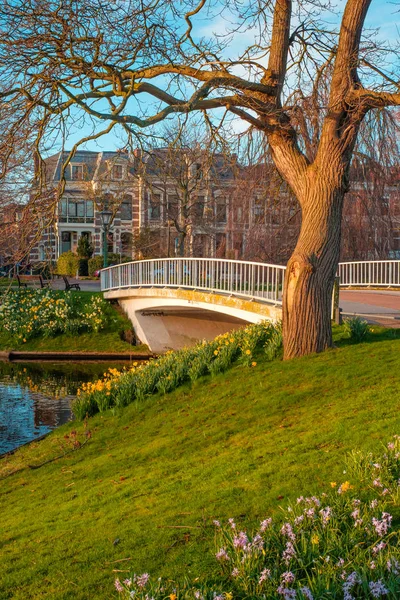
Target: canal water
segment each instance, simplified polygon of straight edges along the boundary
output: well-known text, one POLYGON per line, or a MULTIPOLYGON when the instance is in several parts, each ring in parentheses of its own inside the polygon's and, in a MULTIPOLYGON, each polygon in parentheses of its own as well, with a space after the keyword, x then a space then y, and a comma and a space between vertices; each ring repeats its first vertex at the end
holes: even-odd
POLYGON ((97 363, 14 363, 0 362, 0 455, 15 449, 21 445, 34 440, 65 423, 71 419, 71 402, 81 384, 101 377, 106 370, 111 367, 117 367, 121 368, 121 364, 97 363))

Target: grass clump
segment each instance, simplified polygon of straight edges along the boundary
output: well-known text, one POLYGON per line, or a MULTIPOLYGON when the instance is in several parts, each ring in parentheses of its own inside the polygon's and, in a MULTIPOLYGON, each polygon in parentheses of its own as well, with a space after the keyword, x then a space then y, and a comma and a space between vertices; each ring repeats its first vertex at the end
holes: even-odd
POLYGON ((160 580, 152 586, 148 572, 141 575, 132 573, 121 582, 119 578, 114 581, 121 598, 136 598, 144 600, 150 596, 156 600, 164 598, 210 600, 265 598, 280 600, 311 600, 325 598, 363 599, 376 598, 397 599, 400 594, 400 543, 398 526, 400 498, 400 436, 396 436, 378 456, 354 451, 348 458, 345 472, 348 479, 339 485, 333 481, 329 490, 319 496, 301 497, 277 515, 265 517, 256 529, 249 533, 231 518, 222 526, 219 520, 213 521, 216 530, 215 541, 215 559, 219 565, 212 584, 193 577, 182 586, 174 582, 160 580))
POLYGON ((362 319, 358 316, 353 317, 345 319, 343 329, 345 334, 347 334, 349 338, 358 343, 365 339, 369 331, 369 325, 366 320, 362 319))

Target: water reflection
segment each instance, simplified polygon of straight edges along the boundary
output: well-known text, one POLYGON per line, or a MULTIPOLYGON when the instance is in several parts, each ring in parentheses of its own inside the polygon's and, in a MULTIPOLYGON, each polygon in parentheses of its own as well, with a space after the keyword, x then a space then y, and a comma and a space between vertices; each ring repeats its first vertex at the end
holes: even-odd
POLYGON ((111 366, 117 366, 103 363, 58 363, 54 364, 32 363, 0 363, 0 454, 13 450, 20 445, 33 440, 68 421, 71 416, 70 403, 81 383, 95 379, 111 366))

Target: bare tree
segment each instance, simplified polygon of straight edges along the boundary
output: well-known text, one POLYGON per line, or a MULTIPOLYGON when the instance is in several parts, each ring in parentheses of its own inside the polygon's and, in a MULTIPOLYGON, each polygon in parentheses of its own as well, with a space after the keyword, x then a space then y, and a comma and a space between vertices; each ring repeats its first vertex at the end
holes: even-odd
POLYGON ((285 358, 323 350, 331 345, 330 308, 332 287, 340 252, 341 220, 344 196, 348 188, 350 164, 359 129, 366 115, 372 110, 400 104, 399 82, 393 65, 396 48, 391 48, 388 41, 380 45, 372 35, 362 38, 365 18, 372 0, 346 0, 339 31, 322 22, 327 7, 317 1, 276 0, 272 2, 213 4, 207 0, 142 4, 131 0, 113 2, 73 0, 4 0, 0 9, 0 75, 3 82, 2 102, 22 106, 28 118, 34 113, 40 118, 39 139, 62 120, 84 114, 97 123, 107 123, 105 128, 98 127, 84 139, 90 139, 118 125, 131 137, 173 115, 202 111, 213 129, 216 121, 208 116, 214 110, 220 119, 222 110, 243 120, 267 136, 276 167, 295 195, 302 209, 302 225, 296 247, 288 263, 285 285, 283 310, 285 358), (229 36, 207 38, 195 33, 201 17, 211 20, 213 11, 229 11, 229 22, 236 21, 233 31, 252 30, 255 42, 236 57, 229 36), (306 122, 301 132, 298 125, 298 103, 313 93, 324 79, 327 101, 321 106, 319 123, 306 122), (312 153, 306 148, 311 130, 316 141, 312 153))

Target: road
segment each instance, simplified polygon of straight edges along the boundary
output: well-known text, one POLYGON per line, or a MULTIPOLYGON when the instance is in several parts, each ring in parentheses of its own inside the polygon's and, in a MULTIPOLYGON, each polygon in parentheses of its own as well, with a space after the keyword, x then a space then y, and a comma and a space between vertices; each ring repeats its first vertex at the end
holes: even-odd
POLYGON ((340 304, 343 316, 356 315, 364 316, 366 320, 374 323, 378 323, 388 327, 400 328, 400 291, 370 290, 340 290, 340 304))

